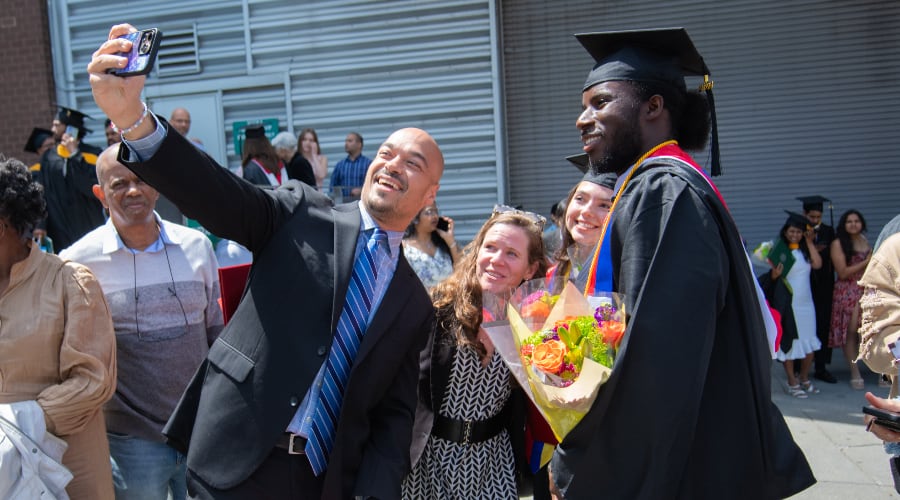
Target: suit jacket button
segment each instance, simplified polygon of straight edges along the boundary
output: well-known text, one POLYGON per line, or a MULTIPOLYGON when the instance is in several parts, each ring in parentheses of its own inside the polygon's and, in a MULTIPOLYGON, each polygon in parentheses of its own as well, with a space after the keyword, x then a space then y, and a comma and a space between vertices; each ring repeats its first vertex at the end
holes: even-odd
POLYGON ((325 356, 327 352, 327 348, 324 346, 319 346, 317 350, 317 354, 321 357, 321 356, 325 356))
POLYGON ((289 400, 289 403, 291 407, 297 407, 299 403, 299 400, 297 396, 291 396, 289 400))

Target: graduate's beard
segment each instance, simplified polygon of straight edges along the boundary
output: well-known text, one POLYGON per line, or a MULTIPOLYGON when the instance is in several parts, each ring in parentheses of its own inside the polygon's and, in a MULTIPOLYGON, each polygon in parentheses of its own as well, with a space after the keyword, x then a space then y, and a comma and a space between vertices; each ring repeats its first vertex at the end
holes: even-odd
POLYGON ((605 142, 610 145, 599 158, 590 157, 590 167, 593 173, 605 173, 612 172, 621 176, 643 153, 641 144, 643 143, 641 131, 637 119, 637 111, 628 122, 630 126, 617 129, 615 133, 607 137, 605 142))

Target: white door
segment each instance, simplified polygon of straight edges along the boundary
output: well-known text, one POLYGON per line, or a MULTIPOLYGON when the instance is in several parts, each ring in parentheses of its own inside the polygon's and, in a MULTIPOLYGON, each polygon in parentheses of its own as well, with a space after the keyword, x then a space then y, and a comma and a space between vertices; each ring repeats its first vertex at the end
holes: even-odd
POLYGON ((225 137, 224 120, 220 95, 216 93, 204 93, 152 98, 148 104, 155 113, 167 119, 171 116, 171 111, 179 107, 187 109, 191 116, 191 125, 188 136, 199 140, 202 144, 203 149, 221 165, 227 166, 227 157, 225 137))

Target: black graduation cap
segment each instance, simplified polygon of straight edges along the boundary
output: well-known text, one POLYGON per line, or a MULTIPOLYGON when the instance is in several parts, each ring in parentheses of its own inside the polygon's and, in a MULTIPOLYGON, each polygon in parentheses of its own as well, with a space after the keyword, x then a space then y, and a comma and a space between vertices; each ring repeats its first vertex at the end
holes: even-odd
POLYGON ((712 139, 710 144, 711 160, 711 175, 721 175, 715 107, 712 92, 713 82, 709 79, 710 71, 684 28, 665 28, 663 29, 635 30, 576 34, 576 38, 592 56, 596 62, 585 83, 583 90, 607 81, 634 81, 669 85, 682 92, 686 92, 685 75, 705 77, 700 89, 706 91, 710 109, 712 139))
POLYGON ((53 137, 53 133, 51 130, 42 128, 34 127, 28 139, 24 148, 24 151, 33 153, 37 153, 43 142, 49 137, 53 137))
POLYGON ((829 199, 819 195, 812 195, 814 196, 797 197, 796 199, 802 202, 803 210, 808 211, 813 210, 821 212, 823 211, 824 203, 830 201, 829 199))
POLYGON ((568 156, 564 158, 575 166, 584 174, 589 170, 589 155, 586 153, 579 154, 568 156))
POLYGON ((57 115, 57 118, 62 124, 74 126, 88 134, 91 130, 86 128, 84 124, 85 119, 91 119, 89 116, 77 110, 61 106, 59 106, 59 111, 57 115))
POLYGON ((805 215, 786 210, 784 211, 789 215, 785 223, 790 226, 799 228, 805 231, 812 225, 805 215))
POLYGON ((245 129, 245 135, 247 139, 254 138, 259 138, 266 137, 265 130, 264 126, 260 124, 255 124, 253 125, 248 125, 245 129))
POLYGON ((614 191, 618 176, 614 173, 610 172, 606 173, 593 173, 589 167, 589 154, 583 153, 565 157, 567 160, 578 168, 584 175, 581 181, 587 181, 610 189, 614 191))

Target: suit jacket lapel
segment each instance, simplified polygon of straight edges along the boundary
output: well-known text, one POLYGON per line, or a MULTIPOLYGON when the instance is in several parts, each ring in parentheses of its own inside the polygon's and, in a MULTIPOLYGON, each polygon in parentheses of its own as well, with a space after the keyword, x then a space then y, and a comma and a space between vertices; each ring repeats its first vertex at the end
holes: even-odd
POLYGON ((350 277, 354 263, 356 244, 360 232, 361 218, 358 203, 341 204, 333 208, 334 224, 334 244, 335 252, 333 276, 334 281, 333 312, 331 328, 331 332, 335 331, 341 314, 349 284, 350 277))
POLYGON ((389 328, 391 323, 406 304, 411 290, 416 283, 410 280, 418 280, 401 252, 396 270, 382 300, 363 337, 356 359, 356 364, 369 353, 381 337, 389 328))

